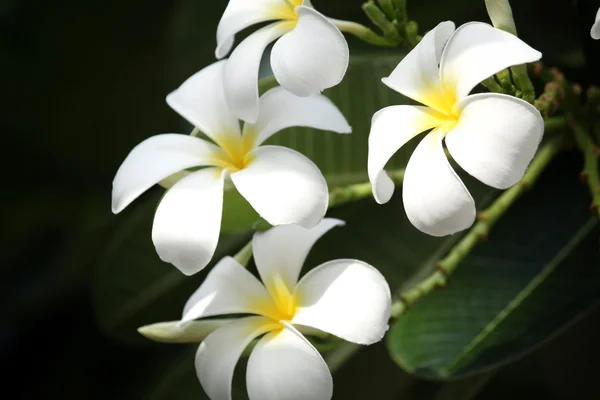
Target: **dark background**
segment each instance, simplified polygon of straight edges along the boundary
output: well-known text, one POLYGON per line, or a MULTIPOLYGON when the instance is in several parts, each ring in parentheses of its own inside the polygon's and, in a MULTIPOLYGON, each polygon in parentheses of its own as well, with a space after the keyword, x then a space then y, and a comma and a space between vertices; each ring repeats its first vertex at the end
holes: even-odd
MULTIPOLYGON (((121 161, 135 144, 153 134, 182 131, 183 123, 166 105, 164 97, 192 73, 213 62, 216 24, 226 4, 226 0, 87 0, 0 0, 0 127, 3 140, 2 208, 3 236, 0 257, 0 363, 3 398, 120 399, 154 398, 152 389, 177 351, 171 346, 129 347, 107 339, 95 323, 91 297, 97 262, 120 219, 110 213, 111 181, 121 161)), ((592 312, 542 348, 493 375, 476 399, 524 398, 571 399, 589 392, 592 399, 598 373, 600 312, 592 312)), ((599 2, 556 0, 512 0, 519 35, 544 54, 545 63, 561 67, 573 81, 600 84, 600 44, 589 39, 589 31, 599 2)), ((382 344, 362 352, 336 375, 336 398, 398 398, 433 399, 439 384, 409 378, 389 360, 382 344), (373 363, 372 376, 358 376, 354 365, 373 363)), ((409 13, 426 31, 445 18, 459 23, 487 19, 483 0, 409 0, 409 13)), ((361 0, 313 0, 314 5, 329 16, 366 22, 360 10, 361 0)), ((352 51, 361 52, 365 45, 352 41, 352 51)))

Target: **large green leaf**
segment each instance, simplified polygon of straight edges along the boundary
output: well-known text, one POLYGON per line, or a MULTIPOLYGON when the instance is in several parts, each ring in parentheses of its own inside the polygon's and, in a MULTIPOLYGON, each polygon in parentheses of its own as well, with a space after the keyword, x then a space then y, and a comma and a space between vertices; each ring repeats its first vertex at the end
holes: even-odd
POLYGON ((600 228, 598 219, 590 216, 588 191, 577 178, 581 160, 574 157, 564 156, 546 171, 532 192, 528 193, 515 204, 493 229, 487 243, 479 245, 460 265, 444 290, 435 292, 420 301, 395 323, 387 337, 390 353, 397 363, 410 372, 437 379, 448 379, 470 374, 508 362, 534 349, 599 301, 600 297, 600 255, 598 243, 600 228))
MULTIPOLYGON (((379 57, 371 55, 356 56, 352 57, 348 72, 341 84, 324 92, 340 109, 349 121, 353 131, 351 135, 343 135, 303 128, 289 128, 273 136, 267 143, 285 146, 296 149, 313 160, 321 170, 331 186, 367 181, 366 169, 368 149, 367 145, 371 119, 374 113, 383 107, 395 104, 406 104, 408 100, 383 84, 380 78, 388 76, 401 59, 401 54, 398 50, 398 55, 379 57)), ((405 166, 412 148, 403 149, 394 157, 389 166, 391 168, 405 166)))

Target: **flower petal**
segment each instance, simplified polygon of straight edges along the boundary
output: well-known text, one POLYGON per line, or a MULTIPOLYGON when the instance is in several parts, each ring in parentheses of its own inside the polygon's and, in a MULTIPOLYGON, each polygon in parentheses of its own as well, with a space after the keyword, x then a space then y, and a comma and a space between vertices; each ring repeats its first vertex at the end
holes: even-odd
POLYGON ((186 303, 184 308, 182 320, 184 322, 211 316, 230 314, 240 314, 247 313, 268 316, 272 314, 275 306, 264 286, 247 269, 243 267, 232 257, 225 257, 213 268, 199 288, 195 291, 186 303))
POLYGON ((368 173, 373 189, 373 194, 378 204, 383 204, 389 201, 396 186, 385 172, 384 167, 392 156, 405 144, 417 135, 440 124, 428 107, 401 105, 387 107, 375 113, 372 119, 371 129, 369 137, 368 173))
POLYGON ((595 22, 592 27, 590 33, 592 38, 596 40, 600 39, 600 9, 599 9, 596 15, 595 22))
POLYGON ((277 80, 282 87, 299 96, 306 96, 319 93, 323 90, 335 86, 341 82, 346 72, 349 61, 349 50, 348 45, 343 35, 335 25, 313 8, 305 6, 300 6, 295 8, 299 16, 298 22, 293 30, 285 35, 275 43, 271 53, 271 66, 277 80))
POLYGON ((449 38, 454 31, 455 27, 454 22, 446 21, 439 24, 425 35, 421 41, 396 67, 389 77, 383 78, 382 82, 394 90, 416 101, 438 110, 445 110, 447 106, 442 98, 436 95, 441 88, 438 68, 443 48, 449 38))
POLYGON ((319 352, 298 331, 288 328, 278 331, 274 331, 264 336, 257 344, 249 357, 246 376, 249 400, 331 400, 333 389, 333 382, 330 371, 319 352))
POLYGON ((440 75, 444 87, 454 88, 458 99, 464 98, 478 83, 510 66, 533 62, 541 58, 541 53, 531 47, 514 35, 480 22, 471 22, 463 25, 457 29, 449 40, 442 55, 440 66, 440 75))
POLYGON ((272 225, 293 224, 298 224, 309 228, 314 226, 321 221, 327 209, 329 196, 326 181, 318 168, 312 161, 296 151, 280 146, 261 146, 249 154, 254 159, 247 167, 231 175, 231 179, 239 192, 265 220, 272 225))
POLYGON ((326 218, 310 230, 297 225, 283 225, 272 228, 265 232, 256 233, 253 238, 252 247, 256 266, 264 284, 268 287, 274 276, 278 276, 292 292, 296 285, 301 269, 310 250, 316 241, 331 229, 346 224, 339 219, 326 218))
POLYGON ((246 317, 225 325, 211 333, 199 346, 195 359, 195 368, 199 380, 208 397, 215 400, 231 400, 231 392, 232 380, 235 367, 243 351, 253 339, 273 328, 272 321, 263 317, 246 317))
POLYGON ((209 142, 190 136, 178 134, 163 134, 148 138, 133 148, 119 168, 113 181, 112 198, 112 213, 119 213, 141 194, 160 181, 179 171, 192 167, 210 165, 212 164, 212 156, 220 150, 209 142))
POLYGON ((544 129, 544 122, 540 113, 535 107, 523 100, 507 95, 492 93, 469 95, 457 105, 460 110, 460 118, 458 123, 446 136, 446 145, 454 160, 467 172, 487 185, 500 189, 505 189, 515 184, 521 180, 541 141, 544 129))
POLYGON ((190 174, 179 181, 164 195, 156 211, 152 231, 152 238, 158 254, 163 261, 171 263, 186 275, 192 275, 203 269, 210 261, 218 243, 221 221, 223 201, 223 189, 226 172, 216 168, 207 168, 190 174))
POLYGON ((157 342, 170 343, 199 343, 212 332, 225 324, 235 321, 234 319, 212 319, 200 321, 191 321, 183 324, 179 321, 162 322, 144 326, 138 328, 138 332, 147 338, 157 342))
POLYGON ((254 146, 258 146, 274 134, 286 128, 299 126, 342 133, 350 133, 352 129, 344 116, 332 101, 325 96, 317 94, 306 97, 299 97, 281 87, 276 87, 265 93, 260 99, 260 110, 258 119, 255 124, 245 124, 244 129, 244 135, 257 135, 254 146))
POLYGON ((474 201, 469 192, 451 166, 447 159, 442 145, 443 131, 439 127, 426 136, 419 144, 412 155, 407 165, 403 183, 403 198, 405 210, 410 221, 418 229, 427 234, 440 237, 452 234, 470 227, 475 219, 475 206, 474 201))
POLYGON ((217 28, 217 46, 215 54, 218 59, 223 58, 231 49, 234 43, 235 35, 244 29, 255 24, 267 21, 279 19, 294 19, 295 15, 292 7, 283 0, 230 0, 217 28))
POLYGON ((239 139, 240 131, 239 121, 229 110, 225 100, 222 82, 227 61, 223 60, 210 65, 190 77, 177 89, 168 95, 166 100, 170 107, 218 144, 228 140, 227 138, 239 139))
POLYGON ((297 311, 291 323, 309 326, 327 332, 351 342, 367 345, 380 341, 387 330, 391 309, 391 296, 390 289, 385 279, 378 270, 363 262, 355 260, 342 259, 325 263, 307 273, 300 281, 297 286, 294 295, 297 300, 297 311))
POLYGON ((223 85, 225 92, 225 98, 232 113, 242 120, 252 123, 256 122, 259 112, 258 77, 261 58, 267 46, 293 27, 293 22, 277 22, 266 26, 251 34, 234 49, 227 63, 223 79, 223 85))
POLYGON ((517 36, 517 31, 513 16, 512 10, 508 0, 485 0, 485 3, 487 11, 493 26, 499 29, 503 30, 517 36))

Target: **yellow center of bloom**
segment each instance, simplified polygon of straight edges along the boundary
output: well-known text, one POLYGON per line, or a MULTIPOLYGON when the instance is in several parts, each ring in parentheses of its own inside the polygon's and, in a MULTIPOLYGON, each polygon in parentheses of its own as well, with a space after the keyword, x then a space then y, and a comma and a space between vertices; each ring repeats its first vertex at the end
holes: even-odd
POLYGON ((431 86, 428 90, 421 92, 419 100, 424 104, 428 106, 432 112, 431 116, 436 122, 432 125, 439 126, 444 126, 446 132, 449 132, 458 122, 460 118, 460 111, 456 105, 458 101, 456 91, 452 85, 443 85, 440 87, 431 86))
POLYGON ((296 7, 302 5, 303 0, 283 0, 282 4, 278 6, 273 10, 277 18, 287 20, 297 21, 299 17, 297 10, 296 12, 296 7))
POLYGON ((278 319, 281 320, 290 321, 296 313, 297 305, 297 300, 290 289, 281 277, 280 275, 276 275, 267 287, 268 290, 277 306, 279 314, 278 319))
POLYGON ((242 135, 236 134, 221 135, 215 140, 221 151, 214 155, 214 164, 220 167, 229 169, 231 173, 236 172, 245 168, 252 162, 252 158, 251 151, 254 147, 256 139, 255 135, 248 133, 242 135))

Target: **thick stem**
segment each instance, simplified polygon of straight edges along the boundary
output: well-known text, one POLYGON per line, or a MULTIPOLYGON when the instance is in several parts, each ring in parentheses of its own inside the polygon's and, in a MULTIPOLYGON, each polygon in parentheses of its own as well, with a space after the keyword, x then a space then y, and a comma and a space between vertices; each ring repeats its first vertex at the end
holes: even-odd
POLYGON ((589 130, 580 125, 575 125, 575 138, 578 146, 584 156, 584 168, 581 174, 582 179, 586 181, 590 190, 592 198, 592 203, 590 207, 591 211, 600 218, 600 181, 598 159, 600 156, 600 148, 595 145, 589 130))
POLYGON ((252 245, 252 240, 250 240, 234 257, 235 260, 241 265, 245 267, 247 267, 247 265, 249 261, 253 254, 252 245))
POLYGON ((550 162, 565 146, 565 137, 561 135, 552 139, 539 150, 529 167, 521 182, 506 191, 487 209, 478 215, 478 221, 456 246, 452 249, 448 255, 438 262, 436 270, 422 281, 411 288, 399 294, 399 299, 392 304, 392 317, 396 318, 403 313, 418 300, 438 287, 442 287, 446 284, 448 277, 452 274, 459 264, 472 250, 479 242, 486 239, 490 230, 498 220, 523 193, 533 185, 550 162))
MULTIPOLYGON (((372 184, 368 183, 361 183, 342 187, 338 187, 331 190, 329 200, 329 208, 331 208, 348 203, 360 200, 372 196, 372 184)), ((404 169, 388 171, 387 172, 390 177, 396 184, 401 183, 404 177, 404 169)))

